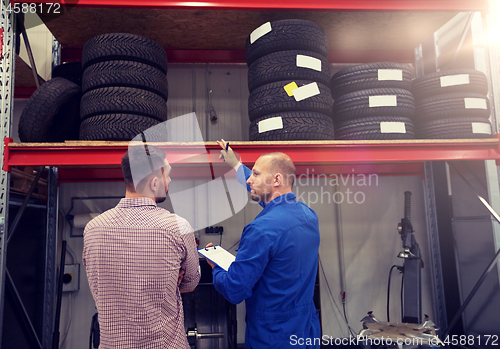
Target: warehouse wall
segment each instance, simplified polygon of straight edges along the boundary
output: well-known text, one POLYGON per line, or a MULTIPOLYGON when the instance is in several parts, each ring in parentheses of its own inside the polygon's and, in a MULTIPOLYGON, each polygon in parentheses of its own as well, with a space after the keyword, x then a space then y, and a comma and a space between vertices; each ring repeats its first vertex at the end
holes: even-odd
MULTIPOLYGON (((349 323, 356 333, 361 329, 360 321, 369 310, 382 320, 385 320, 387 280, 391 265, 403 263, 396 256, 402 249, 401 239, 396 229, 398 223, 403 216, 403 193, 408 190, 412 192, 412 220, 415 230, 415 235, 420 245, 426 267, 423 271, 423 311, 432 318, 434 314, 431 289, 427 234, 424 211, 423 182, 420 177, 380 177, 375 174, 360 175, 353 173, 346 177, 324 176, 315 179, 305 176, 299 178, 295 191, 299 199, 310 205, 319 214, 321 237, 320 255, 323 267, 320 271, 320 287, 323 334, 334 337, 345 337, 349 336, 342 309, 342 291, 346 292, 346 312, 349 323)), ((248 130, 246 73, 247 69, 245 64, 218 65, 214 64, 170 64, 168 73, 169 87, 168 113, 170 118, 195 111, 204 139, 248 140, 248 130), (206 113, 212 105, 218 119, 214 122, 209 120, 206 113)), ((81 265, 80 291, 64 294, 61 318, 61 330, 62 348, 80 349, 87 348, 91 316, 96 312, 86 278, 85 269, 81 265)), ((70 208, 72 196, 124 196, 123 183, 61 183, 60 188, 60 208, 65 216, 70 208)), ((243 227, 254 219, 261 207, 249 201, 245 208, 232 217, 218 224, 224 227, 222 246, 229 249, 238 241, 243 227)), ((101 212, 114 206, 118 199, 107 200, 79 201, 71 213, 101 212)), ((390 314, 393 321, 400 321, 400 301, 399 297, 401 277, 395 270, 392 277, 390 314)), ((62 234, 67 237, 68 244, 77 259, 72 262, 69 256, 66 263, 82 263, 83 237, 69 237, 69 226, 65 224, 66 229, 62 234)), ((238 305, 238 342, 244 342, 244 305, 238 305)), ((172 181, 172 188, 183 189, 201 184, 195 181, 172 181)), ((209 242, 218 242, 218 237, 206 236, 203 231, 197 231, 202 246, 209 242)), ((188 219, 194 227, 198 211, 194 210, 188 219)), ((172 211, 169 201, 161 205, 172 211)), ((82 229, 75 229, 74 235, 82 235, 82 229)))

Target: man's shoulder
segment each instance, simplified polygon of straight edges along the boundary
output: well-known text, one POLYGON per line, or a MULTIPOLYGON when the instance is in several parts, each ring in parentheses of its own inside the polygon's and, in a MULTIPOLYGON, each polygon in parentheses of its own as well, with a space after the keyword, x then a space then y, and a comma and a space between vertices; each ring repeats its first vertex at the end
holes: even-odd
POLYGON ((85 229, 88 230, 95 228, 101 228, 113 225, 130 225, 132 222, 134 226, 138 221, 142 227, 161 228, 174 232, 178 231, 182 235, 193 231, 188 221, 182 217, 170 212, 162 207, 154 206, 138 206, 131 209, 136 211, 134 212, 128 211, 133 217, 124 217, 121 209, 117 207, 112 208, 106 211, 94 218, 87 224, 85 229))
POLYGON ((294 201, 282 205, 278 205, 266 214, 256 217, 255 220, 248 225, 250 228, 257 229, 264 227, 265 230, 272 230, 277 231, 288 230, 292 227, 296 227, 299 222, 303 224, 307 222, 313 222, 318 221, 318 217, 315 211, 301 201, 294 201))
POLYGON ((193 230, 190 224, 186 219, 161 207, 157 207, 154 211, 155 219, 160 227, 170 230, 178 231, 181 235, 189 233, 193 231, 193 230))

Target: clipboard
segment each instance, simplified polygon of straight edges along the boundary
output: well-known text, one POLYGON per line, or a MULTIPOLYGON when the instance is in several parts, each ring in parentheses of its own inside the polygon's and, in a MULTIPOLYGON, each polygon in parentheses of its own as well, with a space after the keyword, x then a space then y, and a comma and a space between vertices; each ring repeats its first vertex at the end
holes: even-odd
POLYGON ((234 256, 226 250, 221 247, 217 245, 217 246, 199 249, 198 252, 199 253, 223 269, 228 271, 230 264, 235 260, 235 256, 234 256))

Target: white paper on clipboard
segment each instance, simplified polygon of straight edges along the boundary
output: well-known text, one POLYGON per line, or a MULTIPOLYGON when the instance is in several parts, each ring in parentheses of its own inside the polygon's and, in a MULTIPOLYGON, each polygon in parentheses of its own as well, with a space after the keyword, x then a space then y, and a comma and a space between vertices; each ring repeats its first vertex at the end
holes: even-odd
POLYGON ((220 267, 227 271, 232 262, 235 260, 235 256, 234 256, 226 250, 221 247, 217 245, 217 246, 199 249, 198 252, 206 258, 213 262, 220 267))

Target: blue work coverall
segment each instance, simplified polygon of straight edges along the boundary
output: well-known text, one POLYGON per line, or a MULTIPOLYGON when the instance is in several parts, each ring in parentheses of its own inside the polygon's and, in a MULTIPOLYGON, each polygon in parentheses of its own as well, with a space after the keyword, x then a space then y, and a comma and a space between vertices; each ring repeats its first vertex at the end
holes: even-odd
MULTIPOLYGON (((289 348, 319 348, 321 332, 318 315, 313 300, 318 261, 318 252, 320 241, 319 225, 317 214, 305 204, 297 200, 293 192, 278 197, 266 204, 255 220, 246 226, 243 230, 236 258, 227 272, 216 265, 213 270, 213 282, 216 290, 230 302, 236 305, 246 299, 246 322, 245 349, 271 348, 276 349, 289 348)), ((252 171, 242 165, 237 172, 238 182, 246 182, 252 171)))

